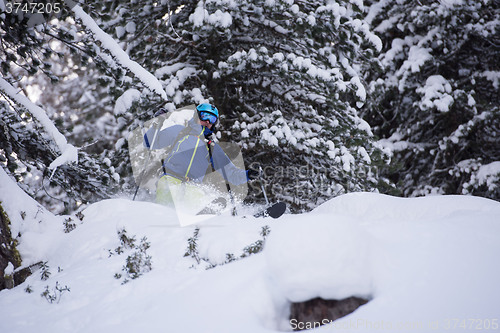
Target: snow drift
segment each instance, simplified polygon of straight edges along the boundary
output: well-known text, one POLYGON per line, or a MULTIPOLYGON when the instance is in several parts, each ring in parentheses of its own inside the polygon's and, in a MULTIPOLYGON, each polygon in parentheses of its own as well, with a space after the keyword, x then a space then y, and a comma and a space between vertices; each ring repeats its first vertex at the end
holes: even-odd
POLYGON ((368 297, 371 301, 351 314, 318 330, 377 331, 384 329, 403 331, 433 332, 446 330, 473 331, 479 327, 497 329, 500 304, 500 268, 498 264, 500 225, 500 203, 491 200, 462 196, 443 196, 407 199, 364 193, 349 194, 333 199, 307 214, 285 215, 277 220, 222 216, 210 219, 198 226, 180 227, 171 209, 151 203, 117 199, 99 202, 86 208, 82 222, 74 216, 75 230, 64 233, 63 221, 68 217, 54 217, 45 212, 43 221, 30 210, 25 219, 18 218, 20 210, 34 204, 20 194, 3 174, 0 191, 0 198, 13 222, 13 230, 22 231, 19 246, 25 265, 46 260, 51 272, 49 279, 42 280, 40 272, 36 272, 17 288, 0 291, 0 332, 134 332, 140 331, 165 332, 274 332, 291 330, 288 316, 290 303, 316 297, 339 298, 354 296, 368 297), (145 236, 150 245, 147 250, 153 268, 136 279, 117 278, 133 249, 123 248, 121 255, 115 250, 121 245, 116 231, 124 230, 138 241, 145 236), (261 253, 241 258, 244 248, 262 238, 260 232, 266 224, 272 230, 261 253), (190 239, 196 241, 197 256, 185 256, 190 239), (45 289, 59 297, 56 302, 48 303, 46 297, 39 297, 45 289), (224 264, 230 253, 238 260, 224 264), (67 286, 69 291, 58 292, 56 286, 67 286))

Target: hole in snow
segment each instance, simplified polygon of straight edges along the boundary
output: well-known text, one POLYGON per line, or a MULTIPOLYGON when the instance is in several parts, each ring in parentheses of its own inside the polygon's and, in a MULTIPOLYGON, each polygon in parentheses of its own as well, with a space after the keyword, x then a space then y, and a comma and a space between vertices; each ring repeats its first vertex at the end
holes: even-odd
POLYGON ((321 298, 317 298, 303 302, 291 303, 290 312, 290 325, 294 331, 299 331, 308 329, 317 328, 323 325, 328 324, 353 312, 359 307, 367 303, 368 300, 356 297, 350 297, 340 300, 326 300, 321 298))

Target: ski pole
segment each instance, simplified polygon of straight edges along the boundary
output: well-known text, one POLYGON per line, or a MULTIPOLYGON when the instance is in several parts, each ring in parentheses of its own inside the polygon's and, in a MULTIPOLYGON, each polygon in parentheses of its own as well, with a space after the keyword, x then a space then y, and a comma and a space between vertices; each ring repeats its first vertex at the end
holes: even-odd
POLYGON ((263 192, 267 207, 268 205, 269 207, 269 201, 263 184, 261 174, 262 176, 263 171, 261 166, 259 166, 259 180, 262 192, 263 192))
POLYGON ((133 198, 134 202, 137 195, 137 194, 144 177, 146 169, 151 159, 152 152, 151 151, 153 148, 157 138, 159 130, 160 130, 162 126, 165 119, 163 119, 158 122, 153 122, 153 126, 155 126, 155 131, 152 142, 149 148, 148 154, 146 158, 146 161, 143 168, 140 177, 139 175, 138 183, 136 187, 135 192, 133 198))

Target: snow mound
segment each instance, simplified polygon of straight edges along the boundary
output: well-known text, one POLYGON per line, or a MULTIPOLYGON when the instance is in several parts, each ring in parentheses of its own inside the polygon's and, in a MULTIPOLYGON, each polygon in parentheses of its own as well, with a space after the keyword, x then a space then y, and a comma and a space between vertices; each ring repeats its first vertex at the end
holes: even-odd
POLYGON ((12 230, 21 231, 19 249, 27 264, 39 260, 47 261, 52 273, 49 278, 43 280, 38 270, 17 288, 0 291, 0 332, 108 332, 167 331, 171 332, 264 333, 290 331, 289 303, 316 298, 338 299, 354 296, 368 297, 370 301, 349 315, 319 329, 324 330, 372 332, 385 330, 425 332, 476 331, 476 327, 498 328, 498 310, 500 306, 500 268, 497 263, 500 250, 500 202, 467 196, 442 196, 405 199, 370 193, 354 193, 335 198, 309 213, 283 216, 276 220, 250 217, 216 216, 196 226, 180 227, 174 210, 152 203, 119 199, 105 200, 89 206, 83 213, 83 221, 74 220, 76 228, 67 234, 63 230, 64 217, 38 212, 32 200, 21 192, 5 173, 0 172, 0 201, 12 218, 12 230), (121 255, 116 251, 120 245, 119 231, 124 229, 138 242, 145 236, 150 245, 146 253, 151 256, 152 269, 123 285, 124 279, 115 277, 117 273, 124 275, 125 260, 138 249, 123 248, 121 255), (243 256, 244 249, 262 239, 261 229, 268 225, 270 232, 261 253, 243 256), (42 295, 45 289, 57 296, 57 286, 70 288, 51 305, 42 295), (196 244, 196 255, 187 252, 194 239, 196 244), (26 206, 24 220, 18 213, 26 206), (234 261, 227 262, 228 254, 232 254, 234 261), (468 318, 477 320, 471 326, 468 318))
POLYGON ((500 214, 500 205, 495 201, 479 197, 455 195, 439 196, 432 196, 413 198, 403 198, 373 193, 351 193, 337 197, 321 205, 314 210, 312 214, 330 214, 351 216, 357 218, 358 222, 369 220, 413 221, 433 219, 440 219, 455 216, 463 216, 474 215, 475 212, 487 212, 500 214))
POLYGON ((344 218, 332 220, 327 215, 316 215, 314 220, 304 223, 304 218, 289 218, 286 224, 276 225, 266 244, 265 253, 271 278, 276 288, 289 300, 293 302, 299 302, 318 297, 325 299, 342 299, 352 296, 369 298, 372 292, 372 276, 369 249, 370 240, 369 235, 356 224, 352 219, 344 218))
POLYGON ((9 177, 4 170, 0 166, 0 203, 7 214, 11 222, 10 229, 12 237, 20 242, 17 247, 22 256, 24 266, 28 266, 53 255, 52 248, 50 241, 55 235, 59 235, 62 230, 63 217, 55 216, 40 205, 17 186, 14 180, 9 177))

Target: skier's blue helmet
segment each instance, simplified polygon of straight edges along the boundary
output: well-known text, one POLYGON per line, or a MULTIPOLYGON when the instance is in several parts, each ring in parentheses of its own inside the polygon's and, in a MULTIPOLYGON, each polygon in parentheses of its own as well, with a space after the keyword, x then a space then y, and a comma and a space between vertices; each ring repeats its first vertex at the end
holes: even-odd
MULTIPOLYGON (((196 107, 199 117, 202 112, 206 112, 211 114, 215 116, 218 120, 219 116, 219 113, 217 108, 211 104, 207 103, 203 103, 199 105, 196 107)), ((201 120, 201 117, 200 118, 201 120)))

